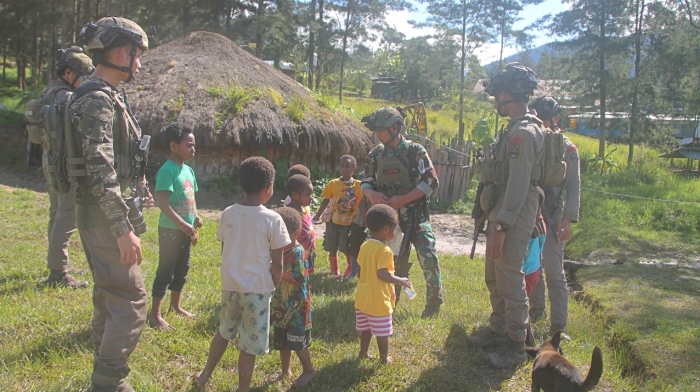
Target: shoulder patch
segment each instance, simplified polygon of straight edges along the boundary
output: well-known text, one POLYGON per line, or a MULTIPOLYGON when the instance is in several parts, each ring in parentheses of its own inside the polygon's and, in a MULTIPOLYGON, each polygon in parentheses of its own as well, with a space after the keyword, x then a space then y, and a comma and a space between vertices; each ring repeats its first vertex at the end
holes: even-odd
POLYGON ((522 137, 516 136, 511 138, 510 137, 509 144, 511 146, 516 146, 521 144, 523 140, 522 137))
POLYGON ((510 158, 513 159, 514 159, 518 158, 519 154, 519 144, 511 144, 509 147, 508 153, 510 158))
POLYGON ((566 154, 569 154, 573 152, 577 151, 577 147, 575 146, 571 146, 566 150, 566 154))

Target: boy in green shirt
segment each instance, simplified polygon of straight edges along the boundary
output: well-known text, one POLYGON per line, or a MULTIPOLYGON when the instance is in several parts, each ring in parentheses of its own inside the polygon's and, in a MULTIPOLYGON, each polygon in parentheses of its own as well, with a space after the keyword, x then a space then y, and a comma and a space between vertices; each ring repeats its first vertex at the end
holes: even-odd
POLYGON ((148 320, 151 327, 158 330, 173 329, 161 316, 161 304, 167 288, 171 290, 170 310, 193 319, 195 315, 181 308, 181 293, 189 270, 191 245, 197 242, 197 227, 202 226, 202 220, 197 213, 195 195, 198 189, 194 171, 183 162, 193 160, 195 153, 195 139, 192 126, 177 122, 169 125, 163 132, 165 141, 170 150, 170 158, 159 170, 156 176, 157 203, 161 211, 159 223, 159 263, 152 290, 153 304, 148 320))

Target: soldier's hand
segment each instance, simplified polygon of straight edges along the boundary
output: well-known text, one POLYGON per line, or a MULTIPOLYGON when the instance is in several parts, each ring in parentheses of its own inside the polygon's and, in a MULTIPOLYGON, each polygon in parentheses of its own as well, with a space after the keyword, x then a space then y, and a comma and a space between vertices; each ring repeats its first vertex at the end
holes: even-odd
POLYGON ((387 204, 394 209, 398 211, 401 208, 406 204, 402 196, 393 196, 385 203, 387 204))
POLYGON ((562 219, 557 229, 556 235, 559 242, 561 242, 565 241, 569 238, 571 234, 571 230, 570 225, 571 221, 568 219, 562 219))
POLYGON ((486 244, 486 254, 490 259, 494 260, 498 260, 502 257, 504 240, 505 240, 505 233, 501 232, 493 231, 488 234, 486 244))
POLYGON ((382 204, 386 204, 387 203, 389 199, 383 194, 377 191, 370 189, 366 189, 363 193, 364 196, 368 198, 372 205, 382 204))
POLYGON ((195 228, 191 225, 185 222, 181 225, 180 226, 180 230, 184 233, 185 233, 188 238, 195 237, 197 234, 195 228))
POLYGON ((146 195, 144 196, 147 198, 147 202, 146 203, 145 208, 153 208, 154 206, 154 199, 150 191, 147 191, 146 195))
POLYGON ((143 259, 140 243, 140 239, 131 231, 117 239, 118 246, 120 253, 120 263, 124 265, 140 265, 143 259))

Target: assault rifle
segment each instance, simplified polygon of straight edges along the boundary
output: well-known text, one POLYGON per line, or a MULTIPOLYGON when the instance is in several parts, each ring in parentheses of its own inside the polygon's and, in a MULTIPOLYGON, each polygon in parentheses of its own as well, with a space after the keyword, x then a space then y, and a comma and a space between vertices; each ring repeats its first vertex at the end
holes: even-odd
MULTIPOLYGON (((411 251, 411 236, 416 231, 417 223, 418 207, 410 208, 411 213, 403 236, 399 251, 399 253, 396 258, 395 273, 397 277, 403 277, 408 278, 410 269, 413 264, 408 262, 411 251)), ((396 300, 398 301, 403 286, 395 285, 396 300)))

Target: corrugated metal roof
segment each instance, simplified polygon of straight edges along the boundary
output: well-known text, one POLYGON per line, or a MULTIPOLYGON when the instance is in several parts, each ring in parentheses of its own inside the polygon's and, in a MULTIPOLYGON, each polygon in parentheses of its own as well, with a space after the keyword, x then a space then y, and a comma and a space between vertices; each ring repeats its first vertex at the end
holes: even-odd
POLYGON ((669 158, 688 158, 696 160, 700 160, 700 149, 682 148, 673 151, 669 153, 661 155, 660 157, 669 158))

